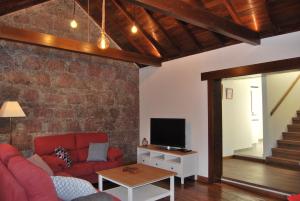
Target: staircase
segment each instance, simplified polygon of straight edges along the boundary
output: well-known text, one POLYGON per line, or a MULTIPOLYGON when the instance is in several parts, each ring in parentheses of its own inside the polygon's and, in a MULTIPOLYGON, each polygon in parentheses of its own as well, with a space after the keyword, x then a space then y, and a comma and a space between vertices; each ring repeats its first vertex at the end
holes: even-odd
POLYGON ((277 147, 272 149, 272 156, 270 156, 266 158, 266 162, 269 164, 280 166, 288 167, 292 169, 295 169, 300 170, 300 111, 297 111, 297 117, 292 118, 292 124, 287 126, 288 130, 288 132, 283 132, 282 135, 282 140, 277 140, 277 147))

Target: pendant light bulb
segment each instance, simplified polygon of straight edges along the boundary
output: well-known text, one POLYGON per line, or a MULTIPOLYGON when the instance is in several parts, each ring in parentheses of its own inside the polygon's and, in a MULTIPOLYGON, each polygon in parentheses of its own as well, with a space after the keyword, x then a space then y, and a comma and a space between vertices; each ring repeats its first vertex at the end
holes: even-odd
POLYGON ((75 19, 74 19, 72 20, 71 20, 70 24, 71 28, 75 29, 75 27, 76 29, 78 25, 75 19))
POLYGON ((138 29, 136 25, 134 24, 131 28, 131 32, 134 34, 136 34, 138 31, 138 29))
POLYGON ((103 50, 108 48, 110 43, 109 39, 108 38, 105 33, 106 32, 101 32, 100 38, 97 40, 97 44, 98 48, 103 49, 103 50))

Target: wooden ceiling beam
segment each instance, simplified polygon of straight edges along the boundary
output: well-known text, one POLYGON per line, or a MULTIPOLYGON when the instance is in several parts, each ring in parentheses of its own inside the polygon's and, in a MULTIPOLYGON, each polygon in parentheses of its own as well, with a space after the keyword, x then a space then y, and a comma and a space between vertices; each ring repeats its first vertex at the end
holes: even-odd
POLYGON ((158 52, 161 56, 165 55, 165 51, 158 42, 149 35, 142 27, 127 11, 121 3, 117 0, 111 0, 111 1, 114 5, 125 17, 133 26, 134 23, 137 27, 139 31, 143 36, 147 41, 148 39, 149 44, 151 45, 154 50, 154 51, 158 52))
POLYGON ((231 0, 221 0, 224 5, 228 11, 230 15, 234 21, 235 22, 238 24, 243 25, 243 24, 240 18, 234 8, 231 2, 229 1, 231 0))
POLYGON ((212 31, 216 32, 239 41, 251 44, 256 45, 260 44, 260 38, 258 33, 240 25, 232 22, 224 18, 215 15, 203 8, 196 7, 192 7, 189 5, 181 1, 172 1, 150 0, 127 0, 138 5, 139 5, 151 10, 155 11, 160 12, 166 15, 171 16, 177 19, 203 28, 212 31))
POLYGON ((30 7, 35 5, 49 1, 50 0, 2 0, 0 3, 0 16, 13 12, 30 7))
POLYGON ((47 47, 57 49, 65 50, 67 51, 80 53, 102 57, 107 58, 119 60, 129 62, 154 66, 161 66, 161 58, 145 55, 138 54, 131 52, 124 51, 117 49, 113 48, 109 48, 105 50, 99 49, 95 44, 64 38, 58 37, 53 35, 41 33, 20 29, 2 25, 0 25, 0 39, 8 40, 13 41, 34 45, 47 47))
POLYGON ((144 11, 147 16, 152 22, 152 23, 156 25, 160 31, 164 34, 165 38, 167 38, 167 40, 171 43, 174 48, 175 46, 175 48, 177 52, 181 52, 181 48, 180 47, 172 38, 161 25, 156 19, 155 20, 152 14, 149 10, 144 9, 144 11))

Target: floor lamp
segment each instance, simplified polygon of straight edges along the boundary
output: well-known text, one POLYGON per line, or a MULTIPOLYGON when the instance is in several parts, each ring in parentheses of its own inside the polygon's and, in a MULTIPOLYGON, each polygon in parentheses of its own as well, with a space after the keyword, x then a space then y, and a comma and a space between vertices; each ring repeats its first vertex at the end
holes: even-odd
POLYGON ((12 118, 19 117, 26 117, 26 116, 20 105, 17 101, 8 101, 4 102, 0 110, 0 117, 10 118, 10 127, 9 144, 12 144, 12 118))

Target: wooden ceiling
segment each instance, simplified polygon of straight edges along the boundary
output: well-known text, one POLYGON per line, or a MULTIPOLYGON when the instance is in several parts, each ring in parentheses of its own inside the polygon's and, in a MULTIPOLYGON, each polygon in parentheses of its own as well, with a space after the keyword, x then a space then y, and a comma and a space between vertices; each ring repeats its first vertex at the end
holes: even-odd
MULTIPOLYGON (((106 29, 111 38, 124 50, 152 56, 161 57, 165 61, 219 48, 230 45, 245 42, 255 45, 259 45, 261 38, 292 32, 300 30, 300 0, 107 0, 106 7, 107 20, 106 29), (138 26, 139 30, 137 34, 133 34, 129 31, 134 23, 138 26)), ((0 15, 2 15, 47 1, 45 0, 0 0, 0 15)), ((90 14, 95 21, 99 24, 101 21, 101 6, 102 0, 90 0, 90 14)), ((79 5, 87 11, 87 4, 88 0, 76 0, 79 5)))

